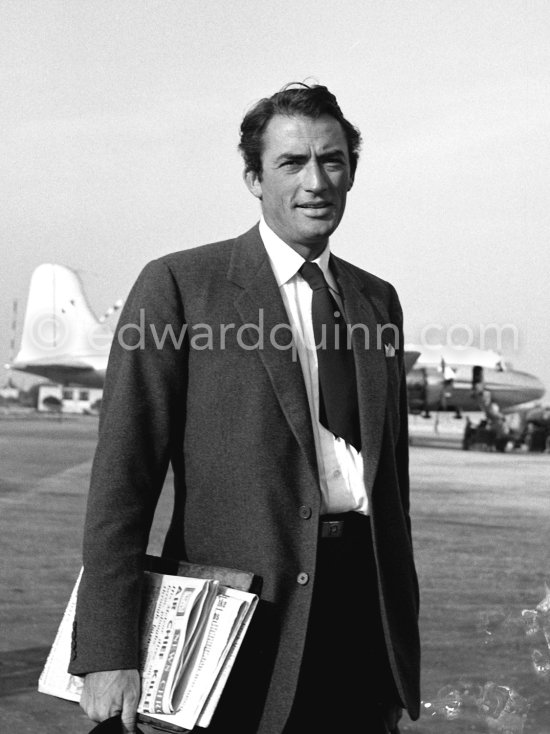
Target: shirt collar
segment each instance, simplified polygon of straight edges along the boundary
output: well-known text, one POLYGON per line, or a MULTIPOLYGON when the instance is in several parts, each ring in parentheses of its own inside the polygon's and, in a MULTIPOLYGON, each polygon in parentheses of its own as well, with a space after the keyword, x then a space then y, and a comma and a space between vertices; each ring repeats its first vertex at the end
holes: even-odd
MULTIPOLYGON (((305 259, 279 237, 267 224, 261 215, 259 226, 259 232, 267 252, 279 288, 296 276, 305 259)), ((338 293, 336 281, 329 268, 330 256, 330 245, 328 244, 318 258, 313 261, 320 267, 331 289, 338 293)))

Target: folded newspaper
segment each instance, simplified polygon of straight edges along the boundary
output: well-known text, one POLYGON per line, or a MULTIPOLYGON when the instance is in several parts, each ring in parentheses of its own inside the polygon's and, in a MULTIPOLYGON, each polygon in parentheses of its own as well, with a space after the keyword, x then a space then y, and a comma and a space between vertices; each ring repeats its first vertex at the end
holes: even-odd
MULTIPOLYGON (((141 622, 140 670, 142 679, 141 696, 138 708, 139 718, 171 731, 189 730, 195 726, 208 727, 258 601, 257 594, 224 585, 214 578, 199 578, 146 571, 141 622)), ((38 691, 73 701, 80 701, 83 680, 66 672, 70 659, 72 630, 81 571, 74 587, 38 684, 38 691)))

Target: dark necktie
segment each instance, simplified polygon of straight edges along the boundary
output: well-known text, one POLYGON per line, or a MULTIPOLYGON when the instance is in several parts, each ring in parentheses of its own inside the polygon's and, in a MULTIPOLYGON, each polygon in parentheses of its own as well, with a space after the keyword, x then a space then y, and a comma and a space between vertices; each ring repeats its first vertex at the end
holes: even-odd
POLYGON ((329 287, 320 268, 317 264, 307 261, 301 267, 299 272, 312 289, 312 317, 314 337, 317 350, 319 382, 319 419, 322 425, 336 436, 340 437, 360 451, 361 445, 359 422, 357 388, 353 351, 348 343, 348 329, 339 307, 330 292, 329 287))

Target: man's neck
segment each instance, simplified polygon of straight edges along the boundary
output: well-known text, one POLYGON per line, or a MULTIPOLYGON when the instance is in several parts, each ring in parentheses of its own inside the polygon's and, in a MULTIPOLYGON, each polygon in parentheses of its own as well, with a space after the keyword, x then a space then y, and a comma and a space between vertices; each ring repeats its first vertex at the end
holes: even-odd
POLYGON ((310 246, 303 245, 294 248, 305 260, 312 261, 317 259, 322 253, 325 249, 328 243, 328 239, 324 243, 316 245, 310 246))
POLYGON ((318 258, 327 247, 329 240, 328 238, 312 243, 307 243, 291 242, 282 234, 278 232, 262 217, 265 224, 277 237, 306 260, 312 261, 318 258))

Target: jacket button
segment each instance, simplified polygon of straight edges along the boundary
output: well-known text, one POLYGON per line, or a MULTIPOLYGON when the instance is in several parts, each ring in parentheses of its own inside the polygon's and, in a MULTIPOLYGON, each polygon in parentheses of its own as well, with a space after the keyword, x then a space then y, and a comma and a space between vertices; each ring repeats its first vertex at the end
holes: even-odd
POLYGON ((306 585, 309 581, 309 574, 304 572, 300 572, 297 577, 297 580, 298 584, 302 585, 306 585))
POLYGON ((311 507, 304 505, 299 507, 299 514, 300 518, 304 519, 308 519, 312 516, 312 511, 311 507))

